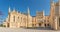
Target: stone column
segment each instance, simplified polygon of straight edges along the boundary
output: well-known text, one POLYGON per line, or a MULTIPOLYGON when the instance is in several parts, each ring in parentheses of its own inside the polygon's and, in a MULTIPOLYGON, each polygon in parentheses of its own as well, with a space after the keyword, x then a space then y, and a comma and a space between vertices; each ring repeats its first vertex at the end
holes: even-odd
POLYGON ((55 21, 55 28, 53 29, 57 30, 57 22, 58 18, 56 16, 55 21))

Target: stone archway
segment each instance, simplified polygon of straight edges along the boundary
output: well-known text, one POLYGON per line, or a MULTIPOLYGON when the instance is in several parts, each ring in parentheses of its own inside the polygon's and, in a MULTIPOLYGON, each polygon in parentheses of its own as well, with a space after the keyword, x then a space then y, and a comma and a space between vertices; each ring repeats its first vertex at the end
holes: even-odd
POLYGON ((43 25, 46 27, 46 24, 43 25))
POLYGON ((41 23, 39 23, 39 28, 41 25, 41 23))

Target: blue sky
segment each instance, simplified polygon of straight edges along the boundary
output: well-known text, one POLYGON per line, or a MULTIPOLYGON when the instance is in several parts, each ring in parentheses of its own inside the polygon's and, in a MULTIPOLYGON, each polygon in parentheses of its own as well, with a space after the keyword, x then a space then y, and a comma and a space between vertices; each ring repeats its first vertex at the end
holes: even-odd
MULTIPOLYGON (((26 12, 27 12, 27 8, 29 7, 30 8, 30 12, 31 16, 35 16, 36 15, 36 11, 40 11, 44 10, 45 14, 45 15, 49 15, 50 11, 50 0, 0 0, 0 12, 1 10, 4 15, 1 15, 0 18, 5 19, 6 18, 8 14, 8 11, 9 5, 12 11, 14 8, 19 11, 23 13, 26 12)), ((53 0, 55 1, 57 0, 53 0)))

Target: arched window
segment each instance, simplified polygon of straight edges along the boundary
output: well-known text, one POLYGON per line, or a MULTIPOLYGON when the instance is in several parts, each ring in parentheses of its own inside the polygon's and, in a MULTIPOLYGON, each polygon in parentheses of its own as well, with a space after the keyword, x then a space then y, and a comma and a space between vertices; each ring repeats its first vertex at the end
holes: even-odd
POLYGON ((47 24, 48 26, 50 25, 48 24, 47 24))
POLYGON ((15 21, 15 15, 14 17, 14 23, 15 21))
POLYGON ((59 19, 59 27, 60 25, 60 17, 59 19))
POLYGON ((46 23, 45 26, 46 28, 46 23))
POLYGON ((19 20, 19 15, 18 18, 19 20))

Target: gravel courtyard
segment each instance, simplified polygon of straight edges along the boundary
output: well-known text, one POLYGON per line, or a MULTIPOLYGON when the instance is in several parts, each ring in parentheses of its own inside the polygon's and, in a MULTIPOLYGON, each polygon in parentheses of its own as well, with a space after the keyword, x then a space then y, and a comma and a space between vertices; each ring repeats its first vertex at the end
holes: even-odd
POLYGON ((58 29, 58 31, 46 29, 32 29, 20 28, 8 28, 0 27, 0 32, 60 32, 58 29))

